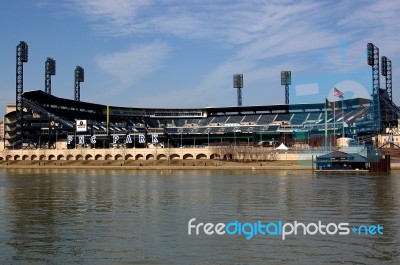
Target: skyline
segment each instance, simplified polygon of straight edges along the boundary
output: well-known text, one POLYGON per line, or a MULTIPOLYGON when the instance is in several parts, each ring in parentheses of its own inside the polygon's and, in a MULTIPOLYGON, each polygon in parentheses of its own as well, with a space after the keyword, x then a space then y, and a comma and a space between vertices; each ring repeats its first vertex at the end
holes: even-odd
MULTIPOLYGON (((372 41, 380 50, 380 56, 387 56, 392 62, 394 87, 398 83, 397 54, 400 3, 389 1, 336 2, 330 1, 193 1, 188 4, 178 1, 168 1, 90 0, 86 1, 68 0, 53 2, 49 0, 29 1, 4 1, 0 19, 3 29, 3 40, 0 44, 0 74, 1 108, 0 113, 4 114, 6 104, 15 102, 15 63, 16 47, 21 40, 29 44, 29 60, 24 65, 24 91, 44 89, 44 66, 47 56, 56 60, 56 75, 52 77, 52 95, 73 100, 75 67, 79 65, 85 69, 85 81, 81 85, 81 101, 127 107, 193 108, 211 106, 235 106, 237 102, 236 91, 232 84, 233 74, 242 73, 244 78, 243 106, 279 104, 284 104, 284 87, 280 85, 280 71, 292 71, 292 84, 290 88, 290 103, 324 102, 325 98, 333 100, 333 87, 340 89, 346 98, 367 97, 372 93, 371 67, 367 65, 366 54, 367 43, 372 41)), ((400 103, 398 90, 393 89, 393 97, 396 104, 400 103)), ((386 86, 381 76, 381 87, 386 86)))

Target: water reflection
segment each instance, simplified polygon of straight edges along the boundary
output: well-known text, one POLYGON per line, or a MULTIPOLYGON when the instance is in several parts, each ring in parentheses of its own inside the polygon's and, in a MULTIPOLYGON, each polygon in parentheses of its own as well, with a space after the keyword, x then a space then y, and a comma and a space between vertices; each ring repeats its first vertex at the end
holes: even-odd
POLYGON ((222 171, 181 171, 75 170, 55 169, 30 171, 13 169, 0 172, 0 243, 0 259, 10 262, 49 264, 123 263, 138 264, 214 264, 218 262, 224 264, 264 264, 268 261, 276 264, 315 263, 351 263, 374 264, 383 262, 394 263, 399 262, 400 194, 400 175, 376 176, 313 175, 306 172, 222 171), (187 221, 194 217, 200 222, 228 222, 236 220, 247 222, 261 220, 265 222, 282 220, 288 222, 347 222, 355 225, 366 224, 382 224, 386 230, 383 236, 362 235, 358 236, 299 236, 283 241, 278 237, 258 236, 249 241, 239 236, 187 236, 187 221))

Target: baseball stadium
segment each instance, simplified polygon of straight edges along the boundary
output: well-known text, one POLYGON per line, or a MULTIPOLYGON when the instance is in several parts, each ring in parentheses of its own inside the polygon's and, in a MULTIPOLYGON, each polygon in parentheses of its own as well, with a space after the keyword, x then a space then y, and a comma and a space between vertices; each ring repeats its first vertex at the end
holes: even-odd
POLYGON ((23 76, 23 64, 28 61, 27 54, 28 45, 22 41, 17 47, 16 86, 16 102, 7 106, 4 122, 3 143, 0 159, 5 161, 24 160, 122 160, 207 160, 211 159, 242 160, 262 160, 277 159, 296 160, 309 159, 312 154, 322 155, 337 150, 341 147, 353 148, 351 153, 358 153, 368 157, 371 150, 377 154, 383 150, 391 150, 394 155, 400 139, 397 139, 400 111, 392 99, 392 86, 391 61, 386 57, 379 57, 379 49, 371 43, 367 44, 368 63, 371 67, 371 98, 360 98, 344 99, 341 91, 335 88, 336 101, 329 101, 322 98, 321 103, 289 104, 289 90, 291 83, 291 71, 281 71, 281 85, 285 86, 285 104, 257 106, 241 106, 241 89, 243 85, 243 75, 239 74, 234 75, 233 86, 238 92, 238 105, 233 107, 179 108, 142 108, 111 106, 89 102, 80 101, 80 83, 84 81, 84 69, 78 65, 75 70, 75 99, 60 98, 51 94, 51 76, 55 74, 55 60, 48 58, 46 62, 45 90, 24 91, 23 76), (385 79, 386 87, 380 87, 380 76, 385 79), (284 152, 279 152, 279 147, 285 147, 284 152))

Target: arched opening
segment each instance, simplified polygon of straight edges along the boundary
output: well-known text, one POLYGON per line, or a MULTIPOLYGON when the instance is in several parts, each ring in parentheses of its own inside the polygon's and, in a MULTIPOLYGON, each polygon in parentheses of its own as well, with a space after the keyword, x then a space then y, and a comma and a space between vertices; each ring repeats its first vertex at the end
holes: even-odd
POLYGON ((207 156, 204 154, 198 154, 196 157, 196 159, 207 159, 207 156))
POLYGON ((233 155, 230 153, 228 153, 224 155, 223 159, 226 160, 232 160, 233 159, 233 155))
POLYGON ((146 156, 146 160, 154 160, 155 158, 153 154, 149 154, 146 156))
POLYGON ((83 160, 83 156, 81 154, 77 154, 79 155, 76 155, 76 160, 83 160))
POLYGON ((117 154, 117 156, 116 154, 114 159, 117 160, 123 160, 123 156, 121 154, 117 154))
POLYGON ((125 160, 133 160, 134 159, 132 155, 131 154, 127 154, 125 157, 125 160))
POLYGON ((167 160, 167 156, 164 154, 160 154, 157 156, 157 160, 167 160))
POLYGON ((29 156, 27 155, 23 155, 22 158, 22 160, 29 160, 29 156))
POLYGON ((95 160, 100 160, 104 157, 100 154, 96 154, 98 155, 95 155, 95 160))
POLYGON ((184 160, 189 160, 193 159, 193 155, 191 154, 185 154, 183 157, 184 160))
POLYGON ((46 156, 44 155, 40 155, 39 160, 44 161, 42 160, 46 160, 46 156))
POLYGON ((141 154, 137 154, 135 158, 137 160, 144 160, 144 156, 141 154))
POLYGON ((49 155, 48 160, 55 160, 55 155, 49 155))
POLYGON ((73 155, 69 154, 68 156, 67 154, 67 160, 73 160, 73 155))
POLYGON ((87 154, 85 157, 85 160, 93 160, 93 156, 91 154, 87 154))
POLYGON ((105 156, 105 160, 112 160, 112 155, 110 154, 106 154, 105 156))
POLYGON ((212 154, 211 153, 210 159, 220 159, 220 155, 216 153, 212 154))
POLYGON ((14 160, 20 160, 20 155, 15 155, 14 158, 14 160))
POLYGON ((11 155, 7 155, 6 158, 7 161, 11 160, 12 156, 11 155))
POLYGON ((170 155, 170 157, 171 160, 176 160, 180 159, 180 156, 177 154, 174 154, 170 155))
POLYGON ((65 160, 65 159, 64 155, 61 155, 61 154, 57 156, 57 160, 65 160))
POLYGON ((31 160, 37 160, 38 159, 37 155, 32 155, 31 158, 31 160))

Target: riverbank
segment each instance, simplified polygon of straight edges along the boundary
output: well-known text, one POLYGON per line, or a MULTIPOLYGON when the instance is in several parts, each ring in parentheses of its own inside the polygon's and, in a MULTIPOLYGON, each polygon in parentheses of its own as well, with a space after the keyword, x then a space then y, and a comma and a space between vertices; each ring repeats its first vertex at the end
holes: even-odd
MULTIPOLYGON (((212 169, 225 170, 299 170, 313 171, 312 162, 308 160, 302 161, 282 161, 282 160, 258 162, 254 161, 250 162, 232 161, 204 160, 176 160, 172 161, 160 160, 156 161, 130 160, 123 161, 123 160, 100 161, 96 160, 84 161, 31 161, 19 160, 17 161, 0 161, 0 168, 31 169, 49 168, 54 169, 67 169, 71 168, 76 169, 119 169, 124 170, 128 169, 133 170, 186 170, 201 169, 208 170, 212 169)), ((400 170, 400 163, 394 162, 396 163, 391 163, 391 170, 400 170)))
POLYGON ((262 170, 312 170, 311 161, 271 161, 255 162, 229 161, 207 160, 175 160, 171 161, 163 160, 115 160, 107 161, 103 160, 75 161, 31 161, 19 160, 17 161, 0 161, 0 168, 36 168, 70 168, 91 169, 95 168, 106 169, 130 169, 135 170, 172 169, 176 170, 193 169, 218 169, 222 170, 227 169, 239 169, 262 170))

